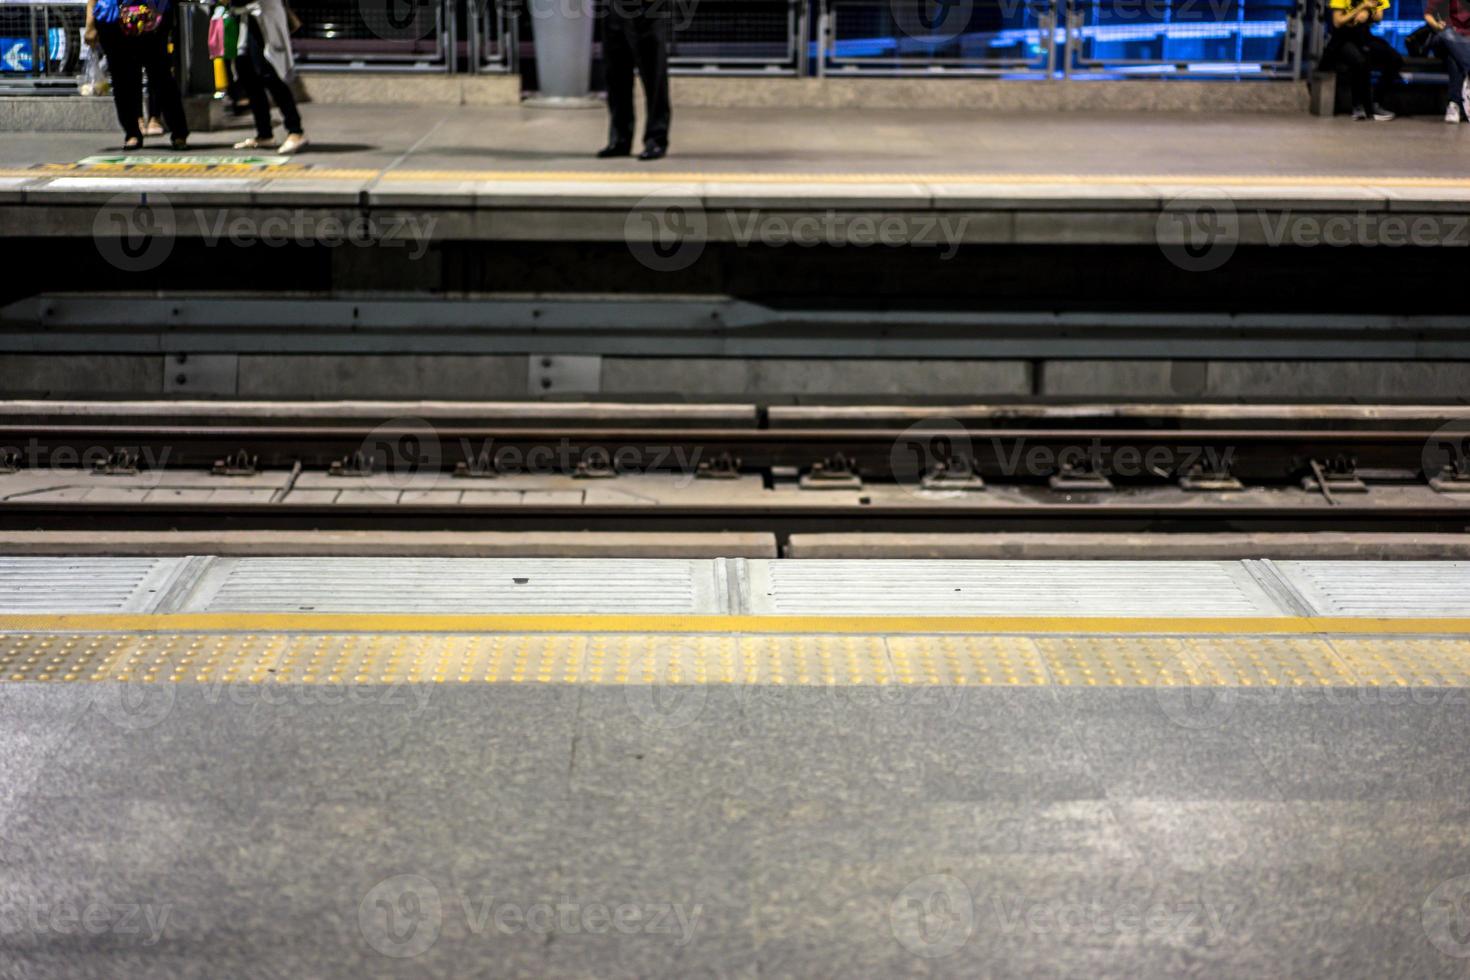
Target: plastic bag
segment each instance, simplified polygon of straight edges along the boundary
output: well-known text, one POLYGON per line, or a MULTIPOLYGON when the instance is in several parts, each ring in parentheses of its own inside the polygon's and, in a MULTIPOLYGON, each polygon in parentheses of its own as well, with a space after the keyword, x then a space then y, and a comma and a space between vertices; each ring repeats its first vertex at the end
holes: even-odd
POLYGON ((110 92, 110 83, 105 58, 100 49, 84 44, 81 49, 81 74, 79 80, 79 94, 86 96, 104 96, 110 92))

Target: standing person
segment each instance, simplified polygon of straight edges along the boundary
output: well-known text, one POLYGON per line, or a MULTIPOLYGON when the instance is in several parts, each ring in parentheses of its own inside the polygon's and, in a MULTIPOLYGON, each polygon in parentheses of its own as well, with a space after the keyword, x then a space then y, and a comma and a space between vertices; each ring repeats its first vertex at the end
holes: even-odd
POLYGON ((608 90, 610 121, 608 145, 596 154, 600 158, 629 156, 633 144, 635 121, 633 77, 635 69, 643 84, 646 100, 646 116, 644 128, 644 148, 637 159, 648 161, 660 159, 667 154, 671 109, 668 80, 668 47, 672 35, 671 4, 668 0, 609 0, 608 15, 604 21, 603 51, 608 90))
POLYGON ((235 62, 241 83, 248 97, 257 135, 234 144, 235 149, 254 149, 274 146, 274 138, 270 113, 272 98, 281 112, 288 135, 277 151, 282 154, 293 154, 308 144, 294 95, 289 84, 294 66, 285 0, 255 0, 236 4, 241 16, 241 51, 235 62))
POLYGON ((1436 39, 1443 52, 1449 79, 1449 100, 1445 114, 1445 123, 1457 124, 1463 120, 1470 120, 1466 104, 1470 99, 1470 7, 1465 0, 1430 0, 1426 5, 1425 20, 1437 33, 1436 39))
POLYGON ((1375 100, 1371 73, 1376 69, 1381 74, 1377 91, 1380 97, 1398 83, 1403 58, 1388 42, 1372 34, 1372 26, 1381 21, 1392 0, 1331 0, 1332 30, 1322 61, 1346 70, 1351 88, 1354 120, 1391 121, 1396 115, 1375 100))
POLYGON ((84 39, 88 45, 101 48, 107 59, 117 116, 125 135, 123 150, 132 151, 142 148, 143 72, 147 72, 150 88, 156 90, 160 110, 170 130, 172 149, 185 150, 189 133, 179 89, 173 79, 168 48, 171 0, 87 0, 84 39))

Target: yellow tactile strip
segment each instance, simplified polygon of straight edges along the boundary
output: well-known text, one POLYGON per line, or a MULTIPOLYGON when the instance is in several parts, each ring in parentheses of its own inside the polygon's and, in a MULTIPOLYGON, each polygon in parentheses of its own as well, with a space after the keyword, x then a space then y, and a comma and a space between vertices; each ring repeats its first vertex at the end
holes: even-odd
POLYGON ((1288 687, 1470 687, 1470 638, 1254 637, 925 635, 513 634, 71 633, 0 633, 0 682, 114 681, 207 683, 380 684, 389 683, 648 684, 839 686, 1288 687))
POLYGON ((720 171, 555 171, 471 169, 438 170, 428 169, 380 169, 298 164, 268 168, 226 164, 193 164, 184 159, 176 163, 130 164, 43 163, 27 167, 0 168, 0 177, 112 176, 173 178, 184 177, 232 179, 346 181, 380 180, 389 182, 630 183, 656 185, 723 183, 785 185, 832 184, 905 184, 1068 185, 1083 186, 1154 185, 1174 187, 1363 187, 1470 189, 1470 178, 1445 176, 1226 174, 1158 174, 845 172, 833 173, 728 172, 720 171))

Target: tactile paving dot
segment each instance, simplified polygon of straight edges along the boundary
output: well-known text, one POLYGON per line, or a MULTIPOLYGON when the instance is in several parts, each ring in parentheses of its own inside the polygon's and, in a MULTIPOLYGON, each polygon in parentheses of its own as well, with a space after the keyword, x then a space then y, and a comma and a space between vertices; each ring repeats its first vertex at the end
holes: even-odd
POLYGON ((1133 636, 1048 636, 1034 638, 1056 683, 1066 686, 1336 686, 1355 683, 1324 640, 1311 637, 1207 636, 1203 637, 1133 636))
POLYGON ((1428 686, 1455 687, 1470 686, 1470 639, 1387 637, 1341 637, 1331 639, 1331 646, 1361 684, 1375 686, 1428 686))

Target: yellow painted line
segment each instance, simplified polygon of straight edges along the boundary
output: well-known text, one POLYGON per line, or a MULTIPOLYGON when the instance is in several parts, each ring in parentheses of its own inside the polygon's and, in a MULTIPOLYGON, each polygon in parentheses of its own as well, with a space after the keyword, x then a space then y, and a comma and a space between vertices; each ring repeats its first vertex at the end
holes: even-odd
POLYGON ((1247 617, 964 617, 621 615, 354 614, 294 613, 72 614, 0 614, 0 633, 76 631, 160 633, 186 631, 256 632, 459 633, 583 633, 854 634, 1028 634, 1106 635, 1129 634, 1215 635, 1470 635, 1470 618, 1247 617))
MULTIPOLYGON (((1263 689, 1368 687, 1470 687, 1470 637, 1070 636, 851 634, 792 635, 637 633, 498 634, 184 633, 0 633, 0 683, 134 682, 151 683, 350 685, 407 684, 491 684, 877 686, 1237 687, 1263 689)), ((645 695, 629 705, 657 716, 662 709, 645 695)), ((1194 711, 1188 701, 1171 704, 1176 711, 1194 711)))
POLYGON ((176 164, 42 164, 27 168, 0 168, 0 177, 117 176, 150 178, 191 177, 235 179, 245 176, 263 180, 380 180, 385 182, 624 183, 645 185, 746 183, 772 185, 931 183, 1033 186, 1038 185, 1084 186, 1155 185, 1174 187, 1282 187, 1287 188, 1374 187, 1437 189, 1470 189, 1470 178, 1447 176, 1375 176, 1353 175, 1211 174, 953 173, 854 172, 836 173, 797 173, 690 171, 651 171, 417 170, 411 169, 384 171, 376 169, 295 164, 266 169, 226 165, 193 165, 183 160, 176 164))

